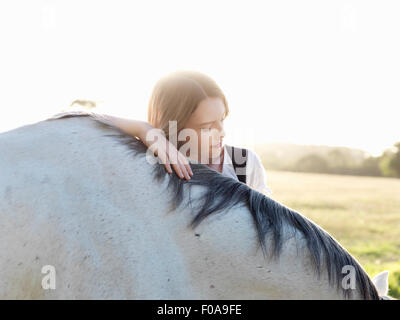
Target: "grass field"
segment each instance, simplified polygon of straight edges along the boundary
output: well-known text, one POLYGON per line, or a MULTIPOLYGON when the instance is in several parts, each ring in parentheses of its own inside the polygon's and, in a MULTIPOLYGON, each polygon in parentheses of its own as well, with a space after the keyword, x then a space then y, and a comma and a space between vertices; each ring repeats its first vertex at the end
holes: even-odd
POLYGON ((361 264, 371 277, 384 270, 389 270, 390 289, 389 294, 394 297, 400 298, 400 179, 304 173, 287 172, 267 170, 267 183, 273 191, 272 198, 301 213, 325 229, 345 247, 361 264))

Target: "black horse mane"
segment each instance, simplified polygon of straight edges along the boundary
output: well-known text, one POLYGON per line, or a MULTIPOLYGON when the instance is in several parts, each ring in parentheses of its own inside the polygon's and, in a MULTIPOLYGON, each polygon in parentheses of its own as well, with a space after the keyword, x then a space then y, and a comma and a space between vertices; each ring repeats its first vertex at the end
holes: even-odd
MULTIPOLYGON (((241 182, 225 176, 203 164, 191 163, 191 168, 194 174, 189 181, 180 178, 175 174, 169 175, 163 164, 157 163, 154 167, 153 172, 155 179, 160 182, 167 176, 169 176, 168 187, 173 190, 173 194, 170 211, 174 210, 182 203, 184 194, 184 186, 200 185, 205 187, 205 192, 199 200, 202 204, 199 209, 195 211, 195 216, 189 225, 193 230, 207 217, 212 214, 227 210, 239 204, 247 206, 252 216, 264 257, 268 254, 265 239, 269 234, 273 240, 269 255, 273 258, 278 258, 285 240, 282 236, 282 230, 284 226, 288 226, 300 232, 305 239, 315 271, 320 276, 322 271, 322 267, 325 263, 330 285, 336 286, 337 291, 341 289, 345 298, 350 298, 352 290, 343 288, 341 281, 343 277, 342 270, 343 266, 354 266, 357 288, 364 300, 376 300, 380 298, 374 285, 366 273, 356 260, 329 234, 317 225, 296 211, 281 204, 241 182)), ((140 155, 144 156, 148 147, 138 139, 123 132, 118 128, 109 123, 103 122, 90 113, 84 112, 66 112, 54 116, 44 121, 81 116, 86 116, 92 118, 98 124, 112 129, 116 133, 104 135, 113 137, 126 146, 135 156, 140 155)))

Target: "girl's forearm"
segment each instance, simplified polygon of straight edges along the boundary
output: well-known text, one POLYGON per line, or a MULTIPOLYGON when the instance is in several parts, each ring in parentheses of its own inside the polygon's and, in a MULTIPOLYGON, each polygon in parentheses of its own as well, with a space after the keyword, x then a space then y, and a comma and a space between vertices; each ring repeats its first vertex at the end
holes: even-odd
POLYGON ((144 141, 147 131, 153 128, 154 127, 147 122, 145 121, 124 118, 108 115, 103 115, 104 118, 112 124, 117 127, 122 131, 132 136, 137 137, 141 140, 144 141))

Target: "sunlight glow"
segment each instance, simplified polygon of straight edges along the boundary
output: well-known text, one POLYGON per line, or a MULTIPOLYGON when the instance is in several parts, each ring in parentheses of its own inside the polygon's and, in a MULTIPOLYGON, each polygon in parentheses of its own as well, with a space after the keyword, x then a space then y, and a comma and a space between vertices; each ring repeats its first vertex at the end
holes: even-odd
POLYGON ((95 111, 146 120, 147 104, 153 85, 162 75, 178 69, 191 69, 203 72, 214 78, 226 94, 232 112, 226 121, 227 142, 240 143, 283 141, 301 144, 320 144, 356 147, 377 155, 400 139, 398 128, 400 116, 400 42, 396 40, 400 29, 400 2, 396 1, 204 1, 174 1, 1 1, 0 6, 0 34, 2 41, 0 64, 1 105, 0 132, 41 120, 63 110, 76 99, 103 100, 95 111))

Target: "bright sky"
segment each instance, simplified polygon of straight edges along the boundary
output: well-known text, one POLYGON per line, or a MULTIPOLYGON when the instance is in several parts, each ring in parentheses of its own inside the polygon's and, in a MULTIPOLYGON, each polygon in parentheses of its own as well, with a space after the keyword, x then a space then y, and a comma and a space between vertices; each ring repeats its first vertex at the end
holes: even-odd
POLYGON ((96 111, 146 120, 147 104, 152 87, 161 76, 177 69, 191 69, 203 72, 214 78, 226 94, 231 111, 225 126, 227 135, 225 141, 238 144, 266 141, 283 141, 302 144, 320 144, 350 146, 366 150, 376 155, 399 140, 400 98, 400 1, 339 1, 282 1, 187 1, 31 1, 0 1, 0 101, 1 105, 0 132, 41 120, 60 111, 76 99, 104 101, 96 111))

